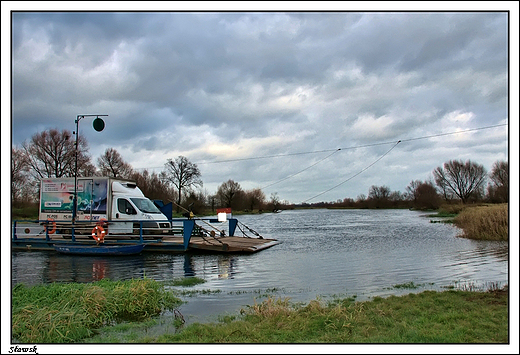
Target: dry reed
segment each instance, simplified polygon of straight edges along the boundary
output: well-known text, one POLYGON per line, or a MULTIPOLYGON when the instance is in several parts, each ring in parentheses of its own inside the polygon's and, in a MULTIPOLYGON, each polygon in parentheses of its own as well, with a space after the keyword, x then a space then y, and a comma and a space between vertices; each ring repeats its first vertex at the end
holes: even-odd
POLYGON ((465 208, 454 220, 455 225, 463 230, 463 237, 471 239, 484 240, 508 240, 508 204, 499 204, 465 208))

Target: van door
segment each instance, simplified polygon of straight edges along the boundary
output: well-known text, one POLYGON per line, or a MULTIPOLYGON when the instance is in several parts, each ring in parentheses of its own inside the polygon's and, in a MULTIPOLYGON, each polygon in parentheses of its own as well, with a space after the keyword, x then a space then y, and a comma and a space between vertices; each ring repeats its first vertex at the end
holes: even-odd
POLYGON ((129 200, 123 197, 115 197, 112 204, 113 214, 112 214, 114 218, 111 220, 116 223, 111 224, 110 229, 110 234, 133 233, 133 222, 130 222, 137 218, 137 212, 129 200))

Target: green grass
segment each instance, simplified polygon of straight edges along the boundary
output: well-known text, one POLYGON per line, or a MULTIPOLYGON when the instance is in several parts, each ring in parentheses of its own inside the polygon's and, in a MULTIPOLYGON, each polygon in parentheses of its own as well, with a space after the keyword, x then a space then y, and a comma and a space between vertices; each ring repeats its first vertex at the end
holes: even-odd
POLYGON ((205 280, 197 277, 186 277, 184 278, 179 278, 162 282, 163 285, 168 286, 176 286, 189 287, 204 283, 206 282, 205 280))
POLYGON ((150 279, 134 279, 126 281, 110 281, 105 279, 97 282, 84 284, 76 283, 57 283, 27 287, 22 284, 15 286, 12 291, 12 327, 13 341, 23 343, 72 343, 91 336, 96 328, 106 325, 114 324, 118 321, 143 321, 159 314, 165 309, 173 309, 181 304, 181 300, 166 291, 160 283, 150 279))
POLYGON ((306 305, 293 305, 286 299, 275 299, 271 298, 242 310, 240 317, 227 317, 219 323, 203 324, 191 324, 180 332, 160 335, 151 341, 159 343, 400 343, 508 343, 508 297, 506 292, 426 291, 421 293, 383 298, 377 297, 370 301, 354 302, 350 299, 326 303, 319 299, 310 302, 306 305))
MULTIPOLYGON (((385 298, 377 297, 369 301, 357 302, 355 296, 336 296, 328 301, 319 298, 308 303, 292 303, 287 299, 270 297, 261 302, 246 307, 236 314, 219 317, 216 323, 196 323, 185 326, 183 317, 175 308, 182 302, 162 283, 147 279, 141 280, 115 281, 104 280, 86 284, 51 284, 29 287, 18 285, 13 289, 13 342, 30 343, 187 343, 195 344, 212 343, 250 344, 295 343, 373 343, 377 344, 428 343, 470 344, 477 343, 508 343, 508 292, 497 284, 488 285, 486 293, 474 287, 439 292, 429 291, 385 298), (174 310, 171 317, 154 318, 165 309, 174 310)), ((397 289, 414 289, 420 286, 412 282, 392 286, 397 289)), ((184 284, 184 280, 170 282, 184 284)))

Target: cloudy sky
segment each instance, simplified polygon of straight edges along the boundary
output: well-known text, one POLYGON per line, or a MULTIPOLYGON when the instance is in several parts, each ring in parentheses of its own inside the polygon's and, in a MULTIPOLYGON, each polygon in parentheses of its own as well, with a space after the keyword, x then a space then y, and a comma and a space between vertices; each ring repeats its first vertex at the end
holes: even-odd
POLYGON ((262 188, 268 199, 275 192, 279 198, 292 203, 330 201, 367 194, 371 185, 387 186, 393 191, 404 191, 412 180, 429 180, 435 168, 452 159, 476 161, 489 171, 496 160, 508 160, 511 124, 509 120, 509 80, 516 91, 518 70, 512 78, 508 65, 518 66, 517 46, 509 47, 510 34, 517 43, 518 23, 511 24, 508 12, 368 12, 346 11, 318 12, 11 12, 11 36, 11 142, 16 147, 36 133, 53 128, 74 130, 77 114, 107 114, 105 130, 99 133, 93 130, 91 117, 81 120, 79 133, 88 141, 93 162, 108 148, 115 148, 134 168, 160 172, 168 159, 183 155, 200 167, 205 192, 213 194, 221 184, 231 178, 245 189, 262 188))

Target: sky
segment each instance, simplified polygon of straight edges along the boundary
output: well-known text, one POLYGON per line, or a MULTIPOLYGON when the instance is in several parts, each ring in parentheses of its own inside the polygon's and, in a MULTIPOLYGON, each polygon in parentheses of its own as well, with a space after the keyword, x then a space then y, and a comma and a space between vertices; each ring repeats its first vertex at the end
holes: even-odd
POLYGON ((368 195, 371 186, 386 186, 403 194, 412 180, 431 181, 433 170, 450 160, 472 160, 490 171, 494 162, 508 159, 518 141, 511 141, 514 127, 518 127, 517 102, 510 105, 509 98, 518 94, 518 4, 482 5, 486 11, 450 5, 465 12, 435 7, 414 12, 372 8, 365 3, 359 9, 331 8, 327 11, 224 11, 186 12, 182 11, 100 12, 28 12, 31 8, 6 13, 11 25, 10 89, 11 111, 2 115, 2 125, 11 117, 11 146, 19 147, 36 133, 55 128, 74 131, 76 115, 107 115, 103 132, 94 131, 91 116, 79 122, 79 134, 87 140, 93 164, 107 148, 115 148, 136 171, 161 172, 167 160, 183 155, 200 168, 204 193, 214 194, 222 183, 230 179, 239 183, 244 190, 261 188, 268 199, 275 193, 280 200, 292 203, 334 201, 368 195), (513 8, 513 17, 503 10, 513 8))
MULTIPOLYGON (((19 146, 37 133, 54 128, 74 131, 77 115, 107 115, 103 132, 92 129, 92 116, 81 119, 78 133, 88 141, 93 163, 108 148, 115 148, 134 169, 161 172, 167 160, 183 155, 199 167, 206 194, 214 194, 222 183, 231 179, 245 189, 262 188, 268 200, 272 194, 289 203, 334 201, 368 195, 371 186, 384 186, 403 193, 412 180, 432 180, 432 171, 450 160, 472 160, 490 170, 496 160, 510 161, 512 214, 517 214, 518 178, 518 42, 518 2, 214 2, 91 2, 2 2, 2 106, 2 207, 8 205, 10 148, 19 146)), ((2 208, 2 227, 8 226, 6 208, 2 208)), ((518 221, 511 219, 511 228, 517 233, 518 221)), ((516 272, 518 258, 512 258, 516 272)))

